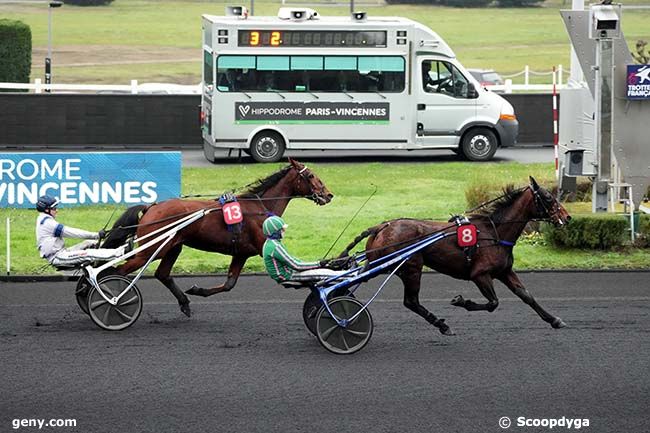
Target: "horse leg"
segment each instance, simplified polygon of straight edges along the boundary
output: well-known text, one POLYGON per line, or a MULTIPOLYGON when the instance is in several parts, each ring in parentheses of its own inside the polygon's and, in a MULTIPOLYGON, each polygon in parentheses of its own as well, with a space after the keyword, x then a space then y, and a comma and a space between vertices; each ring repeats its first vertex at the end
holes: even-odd
POLYGON ((404 306, 422 317, 428 322, 438 329, 444 335, 450 336, 454 334, 445 323, 445 319, 439 319, 432 313, 419 303, 419 295, 421 284, 421 265, 419 269, 406 269, 399 273, 399 276, 403 283, 404 287, 404 306))
POLYGON ((242 256, 233 256, 230 266, 226 282, 224 284, 207 289, 195 286, 187 290, 185 293, 192 295, 207 297, 218 293, 230 291, 235 285, 248 257, 242 256))
POLYGON ((539 305, 534 298, 526 289, 516 273, 511 270, 497 278, 502 282, 516 295, 525 303, 531 307, 542 319, 556 329, 565 327, 566 325, 561 318, 552 315, 539 305))
POLYGON ((187 317, 191 317, 190 302, 188 298, 176 284, 174 280, 171 276, 171 270, 182 250, 182 244, 180 244, 174 246, 163 256, 159 265, 155 272, 155 276, 159 281, 165 285, 176 298, 179 304, 181 312, 185 314, 187 317))
POLYGON ((479 304, 474 302, 469 299, 465 299, 460 295, 456 296, 451 302, 452 305, 464 308, 469 311, 485 311, 492 312, 497 308, 499 303, 493 287, 492 278, 489 274, 480 274, 472 279, 488 302, 484 304, 479 304))
POLYGON ((148 259, 146 256, 137 255, 127 260, 124 264, 123 264, 115 268, 116 273, 120 275, 125 276, 139 269, 144 266, 148 259))

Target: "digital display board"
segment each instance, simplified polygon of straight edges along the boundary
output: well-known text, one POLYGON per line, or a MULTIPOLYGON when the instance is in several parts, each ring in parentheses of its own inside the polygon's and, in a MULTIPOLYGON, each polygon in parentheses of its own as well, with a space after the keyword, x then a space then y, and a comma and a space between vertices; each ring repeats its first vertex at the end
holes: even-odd
POLYGON ((360 47, 383 48, 387 46, 387 31, 290 31, 268 30, 238 30, 238 46, 243 47, 335 47, 339 48, 350 47, 356 48, 360 47))

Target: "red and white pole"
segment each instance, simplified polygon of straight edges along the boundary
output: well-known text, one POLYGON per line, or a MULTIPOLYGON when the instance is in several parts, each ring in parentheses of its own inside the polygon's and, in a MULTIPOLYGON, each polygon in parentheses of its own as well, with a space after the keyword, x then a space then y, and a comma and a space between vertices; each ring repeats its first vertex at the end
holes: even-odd
POLYGON ((553 108, 553 132, 554 148, 555 166, 555 170, 556 180, 559 180, 559 145, 558 108, 557 100, 556 81, 557 81, 556 74, 556 69, 553 65, 553 88, 552 92, 553 108))

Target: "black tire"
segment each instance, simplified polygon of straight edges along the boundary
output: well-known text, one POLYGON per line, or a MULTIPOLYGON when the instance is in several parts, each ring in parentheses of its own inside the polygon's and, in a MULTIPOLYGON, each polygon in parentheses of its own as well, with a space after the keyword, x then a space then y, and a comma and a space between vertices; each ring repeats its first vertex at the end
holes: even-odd
POLYGON ((309 331, 312 335, 316 336, 316 317, 319 310, 322 305, 320 299, 316 293, 311 292, 304 302, 302 314, 305 325, 309 331))
POLYGON ((283 138, 276 132, 268 130, 258 133, 252 140, 250 147, 250 154, 256 162, 267 163, 272 163, 280 161, 284 153, 286 147, 283 138))
POLYGON ((214 148, 209 144, 205 141, 204 140, 203 146, 204 156, 210 163, 215 164, 216 160, 214 152, 214 148))
MULTIPOLYGON (((94 323, 101 328, 110 331, 116 331, 126 329, 136 322, 142 310, 142 298, 139 289, 134 284, 125 295, 120 300, 117 305, 112 305, 107 302, 95 288, 92 288, 88 296, 88 304, 89 314, 94 323)), ((98 282, 100 289, 110 298, 118 296, 132 281, 126 277, 117 275, 113 275, 102 278, 98 282)))
MULTIPOLYGON (((75 296, 79 307, 85 314, 89 315, 88 302, 88 297, 90 290, 92 286, 85 276, 83 275, 78 279, 75 291, 75 296)), ((117 274, 115 267, 111 267, 101 272, 97 279, 101 280, 104 277, 117 274)))
POLYGON ((91 288, 91 285, 88 281, 85 276, 82 276, 78 279, 75 291, 75 295, 78 305, 83 312, 88 315, 89 314, 88 303, 88 295, 91 288))
POLYGON ((498 146, 498 141, 494 133, 490 130, 486 128, 474 128, 465 133, 462 139, 461 147, 463 155, 470 161, 487 161, 493 158, 498 146))
MULTIPOLYGON (((372 317, 367 308, 360 312, 359 316, 345 327, 339 326, 323 305, 316 316, 317 332, 317 337, 321 345, 330 352, 337 354, 352 354, 362 349, 369 342, 373 332, 374 327, 372 317)), ((328 304, 334 315, 340 319, 349 319, 358 313, 363 308, 363 304, 354 298, 342 296, 328 300, 328 304)))
MULTIPOLYGON (((315 336, 317 335, 316 326, 316 317, 322 305, 321 301, 318 295, 312 291, 306 299, 304 303, 302 312, 305 325, 311 334, 315 336)), ((346 289, 340 289, 329 295, 329 299, 340 296, 346 296, 354 298, 354 295, 346 289)))

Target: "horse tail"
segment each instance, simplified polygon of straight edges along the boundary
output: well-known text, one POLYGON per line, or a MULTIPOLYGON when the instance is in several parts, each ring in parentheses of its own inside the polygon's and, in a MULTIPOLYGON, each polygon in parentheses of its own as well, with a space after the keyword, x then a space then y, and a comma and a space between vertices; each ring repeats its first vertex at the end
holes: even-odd
POLYGON ((115 222, 112 227, 112 228, 102 244, 102 248, 116 248, 126 243, 129 237, 135 234, 139 221, 151 206, 152 205, 137 205, 127 209, 115 222))
POLYGON ((362 232, 341 252, 338 257, 339 258, 347 257, 352 249, 364 239, 373 236, 375 236, 389 224, 385 222, 376 226, 369 228, 362 232))

